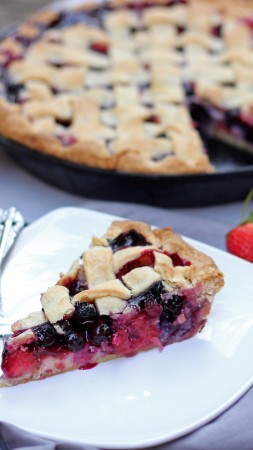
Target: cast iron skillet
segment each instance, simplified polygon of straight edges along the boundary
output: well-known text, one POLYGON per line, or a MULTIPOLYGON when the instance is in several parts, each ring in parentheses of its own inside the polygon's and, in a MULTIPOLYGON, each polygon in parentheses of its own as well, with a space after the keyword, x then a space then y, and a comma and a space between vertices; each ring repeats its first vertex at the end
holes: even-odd
POLYGON ((45 181, 57 187, 76 194, 95 199, 109 200, 140 203, 165 207, 194 207, 225 203, 242 200, 253 186, 253 153, 238 149, 213 140, 209 140, 209 156, 216 169, 217 173, 211 174, 175 175, 153 175, 122 173, 88 167, 59 159, 40 153, 8 139, 0 136, 0 145, 23 167, 45 181))

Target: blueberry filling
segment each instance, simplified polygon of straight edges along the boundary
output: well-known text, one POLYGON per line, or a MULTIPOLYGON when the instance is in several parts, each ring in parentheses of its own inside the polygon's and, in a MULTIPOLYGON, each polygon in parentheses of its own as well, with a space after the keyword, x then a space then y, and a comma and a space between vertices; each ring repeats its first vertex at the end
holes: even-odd
MULTIPOLYGON (((204 326, 203 311, 206 307, 205 301, 201 307, 194 299, 194 291, 187 293, 174 293, 167 291, 162 281, 151 286, 148 290, 130 299, 128 303, 128 311, 114 315, 99 315, 94 304, 76 302, 74 315, 68 320, 62 320, 53 325, 46 323, 32 328, 37 338, 35 342, 26 345, 27 353, 33 353, 35 358, 39 358, 44 355, 58 354, 60 359, 68 350, 75 353, 84 350, 82 358, 86 358, 85 366, 99 350, 106 354, 134 354, 146 344, 146 349, 154 346, 154 342, 160 341, 164 345, 180 340, 180 336, 186 339, 199 330, 199 325, 204 326)), ((7 351, 5 358, 9 357, 7 351)))
POLYGON ((56 341, 56 336, 57 338, 56 332, 53 326, 49 323, 46 323, 39 326, 33 328, 34 332, 37 337, 37 345, 42 345, 45 347, 50 347, 54 345, 56 341))
POLYGON ((175 294, 171 296, 165 289, 162 282, 158 282, 153 285, 149 290, 135 297, 130 300, 129 305, 135 307, 137 306, 141 309, 147 310, 157 305, 161 306, 160 307, 160 325, 162 326, 164 322, 171 324, 175 321, 182 311, 184 304, 185 300, 183 296, 175 294))
POLYGON ((50 347, 52 351, 58 351, 67 348, 74 352, 78 351, 84 348, 86 342, 93 344, 91 345, 99 346, 103 342, 108 342, 113 333, 112 320, 108 315, 98 315, 95 305, 84 302, 83 303, 77 302, 75 306, 75 313, 73 317, 68 320, 64 319, 57 322, 54 326, 49 323, 46 323, 32 328, 37 338, 36 342, 27 346, 30 348, 34 348, 36 352, 44 352, 50 347))
POLYGON ((73 328, 72 325, 69 320, 64 319, 60 321, 58 321, 55 325, 56 329, 58 334, 62 335, 66 335, 72 332, 73 328))
POLYGON ((110 338, 113 333, 112 323, 113 323, 112 319, 109 316, 105 315, 101 315, 94 325, 89 331, 88 334, 91 341, 95 346, 100 346, 103 342, 107 342, 110 338))
POLYGON ((83 302, 77 302, 75 305, 75 314, 78 321, 81 324, 89 323, 97 318, 97 311, 95 305, 91 303, 83 302))
POLYGON ((86 341, 85 336, 82 335, 78 333, 72 332, 66 336, 66 344, 69 350, 73 352, 76 352, 81 350, 84 348, 86 341))
POLYGON ((252 129, 253 121, 253 116, 242 114, 239 109, 236 108, 225 111, 221 110, 217 107, 208 105, 196 98, 189 102, 191 115, 202 136, 208 138, 208 132, 211 128, 222 129, 230 133, 237 138, 242 139, 252 144, 253 142, 253 133, 252 129))
POLYGON ((192 97, 194 94, 194 83, 192 82, 184 82, 183 84, 183 88, 186 96, 188 97, 192 97))
POLYGON ((87 283, 85 278, 84 271, 82 267, 80 267, 77 276, 74 280, 70 280, 69 282, 65 283, 65 288, 66 286, 69 290, 70 297, 71 296, 73 296, 82 291, 88 289, 87 283))
POLYGON ((194 100, 190 101, 189 108, 190 106, 190 112, 191 116, 197 127, 197 128, 202 127, 206 128, 209 127, 212 122, 212 119, 209 111, 205 105, 200 101, 197 99, 192 99, 194 100))
POLYGON ((10 83, 6 83, 6 95, 8 99, 11 103, 17 103, 20 99, 20 95, 22 91, 23 91, 25 87, 24 84, 20 83, 8 82, 10 83))
POLYGON ((141 309, 144 309, 152 303, 153 304, 160 304, 162 301, 162 296, 165 292, 162 282, 158 282, 153 285, 148 291, 142 293, 137 296, 132 298, 129 302, 129 306, 137 306, 141 309))
POLYGON ((145 237, 134 230, 130 230, 130 231, 123 233, 122 233, 115 238, 109 242, 110 247, 111 247, 113 252, 115 252, 121 249, 126 248, 132 246, 139 246, 150 245, 150 244, 145 238, 145 237))
POLYGON ((184 299, 182 296, 178 295, 173 295, 171 298, 166 301, 163 305, 163 311, 160 317, 160 324, 163 324, 163 322, 173 323, 180 314, 183 308, 184 303, 184 299))

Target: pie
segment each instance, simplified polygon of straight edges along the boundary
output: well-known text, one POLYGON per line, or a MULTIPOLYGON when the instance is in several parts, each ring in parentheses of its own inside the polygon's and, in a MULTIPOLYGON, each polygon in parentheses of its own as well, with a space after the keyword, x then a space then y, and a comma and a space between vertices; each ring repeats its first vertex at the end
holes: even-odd
POLYGON ((75 260, 66 275, 62 273, 56 284, 48 288, 41 296, 42 309, 12 324, 12 335, 5 344, 2 357, 2 367, 3 375, 0 381, 0 386, 10 386, 34 380, 38 380, 70 370, 90 368, 103 361, 124 356, 133 356, 140 352, 155 348, 162 350, 164 346, 194 337, 204 327, 211 308, 214 295, 223 287, 223 275, 210 257, 194 249, 170 228, 153 229, 145 223, 128 221, 114 221, 102 238, 93 237, 91 245, 83 254, 80 260, 75 260))
POLYGON ((66 9, 59 12, 49 9, 31 16, 9 36, 0 42, 1 83, 0 88, 0 134, 37 151, 87 166, 130 173, 164 174, 211 173, 215 170, 209 160, 207 152, 209 136, 221 139, 248 149, 253 147, 253 4, 247 0, 230 1, 226 0, 113 0, 100 4, 85 4, 77 9, 66 9))

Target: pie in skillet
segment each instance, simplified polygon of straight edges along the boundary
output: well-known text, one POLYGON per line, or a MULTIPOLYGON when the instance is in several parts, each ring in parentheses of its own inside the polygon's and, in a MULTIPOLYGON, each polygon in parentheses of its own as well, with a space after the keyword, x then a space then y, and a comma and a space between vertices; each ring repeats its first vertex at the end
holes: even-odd
POLYGON ((48 288, 41 296, 42 309, 12 324, 13 334, 5 344, 2 357, 2 367, 3 375, 0 381, 0 386, 10 386, 34 380, 43 379, 50 376, 80 368, 88 368, 101 362, 124 356, 133 356, 140 352, 155 348, 162 350, 164 346, 194 337, 205 326, 214 296, 223 287, 223 275, 211 258, 193 248, 169 228, 153 229, 145 223, 126 221, 114 221, 102 238, 93 237, 91 245, 83 254, 81 260, 76 260, 66 274, 62 274, 56 284, 48 288))
POLYGON ((244 148, 253 148, 253 7, 251 1, 209 0, 112 0, 106 3, 84 5, 74 10, 68 9, 58 12, 48 9, 30 17, 7 38, 0 42, 0 66, 1 70, 0 99, 0 133, 35 150, 84 165, 123 172, 157 174, 212 173, 214 169, 207 156, 208 136, 224 139, 244 148))

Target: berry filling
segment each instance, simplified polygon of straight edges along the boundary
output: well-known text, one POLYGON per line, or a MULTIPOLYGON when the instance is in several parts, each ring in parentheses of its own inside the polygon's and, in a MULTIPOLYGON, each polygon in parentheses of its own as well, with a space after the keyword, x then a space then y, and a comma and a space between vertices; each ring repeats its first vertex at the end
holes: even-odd
POLYGON ((113 252, 132 246, 139 246, 150 245, 150 244, 145 238, 145 237, 134 230, 129 231, 121 234, 109 242, 110 247, 111 247, 113 252))
POLYGON ((149 266, 153 267, 155 262, 155 258, 154 251, 152 250, 144 250, 139 257, 129 262, 122 266, 120 270, 116 273, 116 277, 120 279, 121 280, 124 275, 125 275, 132 270, 138 268, 138 267, 149 266))
POLYGON ((3 63, 2 61, 0 65, 3 69, 7 69, 10 64, 15 61, 23 59, 23 54, 18 54, 14 53, 10 50, 6 49, 0 49, 0 55, 3 55, 5 59, 3 63))
MULTIPOLYGON (((9 378, 20 377, 33 372, 42 361, 48 362, 53 355, 55 359, 53 371, 63 371, 70 357, 73 364, 80 368, 90 367, 96 363, 98 358, 105 357, 109 355, 116 356, 124 355, 129 356, 133 355, 144 349, 148 349, 155 346, 161 349, 168 344, 193 336, 200 327, 204 326, 203 315, 203 310, 209 311, 209 301, 204 301, 201 305, 196 301, 197 295, 196 289, 191 289, 180 292, 168 292, 162 282, 157 282, 146 291, 130 299, 127 308, 127 313, 123 312, 118 314, 100 315, 97 310, 95 304, 84 302, 75 304, 75 313, 69 320, 62 320, 54 325, 47 323, 32 328, 35 337, 32 342, 24 343, 20 349, 13 350, 11 344, 7 343, 3 355, 2 368, 5 375, 9 378)), ((46 371, 46 376, 50 375, 50 365, 46 371)))
POLYGON ((159 124, 160 122, 160 118, 156 115, 152 115, 148 117, 145 120, 146 123, 154 123, 159 124))
POLYGON ((68 278, 64 278, 64 283, 62 285, 69 289, 69 294, 71 297, 84 290, 88 289, 87 283, 85 277, 83 267, 80 267, 78 271, 77 277, 74 279, 70 277, 68 278))
POLYGON ((104 54, 108 54, 108 45, 104 43, 100 42, 96 42, 92 44, 91 45, 91 50, 92 50, 99 53, 104 54))
POLYGON ((222 37, 223 29, 222 24, 218 24, 218 25, 213 26, 211 30, 212 35, 215 37, 220 38, 222 37))
POLYGON ((179 266, 190 266, 191 264, 192 263, 184 258, 182 258, 176 253, 172 253, 165 251, 163 253, 168 256, 172 259, 172 262, 174 267, 179 266))
POLYGON ((60 134, 61 135, 57 135, 57 137, 61 142, 64 147, 67 147, 76 143, 77 141, 77 140, 74 136, 70 135, 60 134))
POLYGON ((20 83, 8 82, 10 83, 6 83, 5 87, 6 91, 6 95, 8 99, 11 103, 17 103, 20 101, 22 92, 25 88, 24 84, 20 83))
POLYGON ((195 97, 190 103, 191 116, 200 132, 203 133, 213 130, 229 132, 232 135, 237 138, 242 139, 251 144, 253 144, 253 116, 249 114, 241 113, 239 109, 223 110, 213 105, 209 105, 195 97))
MULTIPOLYGON (((120 279, 129 272, 134 269, 145 266, 149 266, 154 267, 155 261, 155 251, 151 249, 148 250, 144 250, 139 257, 133 260, 128 262, 123 266, 120 269, 116 274, 116 277, 120 279)), ((170 253, 166 251, 164 251, 160 253, 162 253, 170 257, 172 261, 172 263, 174 267, 179 266, 190 266, 191 262, 187 260, 182 258, 176 253, 170 253)))

